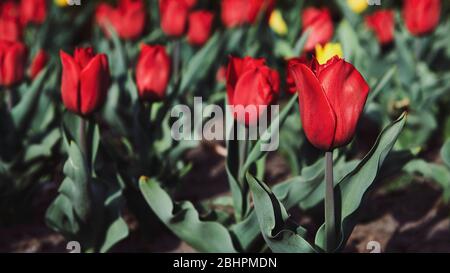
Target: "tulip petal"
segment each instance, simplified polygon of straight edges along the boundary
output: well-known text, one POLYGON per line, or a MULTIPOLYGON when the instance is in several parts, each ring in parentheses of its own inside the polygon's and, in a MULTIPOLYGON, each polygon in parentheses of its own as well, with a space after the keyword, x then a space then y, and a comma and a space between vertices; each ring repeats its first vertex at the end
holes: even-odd
POLYGON ((299 102, 302 124, 306 135, 309 141, 316 147, 323 150, 328 150, 332 148, 336 127, 336 116, 318 80, 310 68, 303 64, 298 63, 292 65, 290 68, 291 74, 295 80, 299 97, 299 102))
POLYGON ((80 77, 81 83, 80 87, 81 107, 81 113, 84 115, 88 115, 94 111, 104 103, 105 93, 109 85, 109 74, 107 68, 107 62, 106 55, 102 54, 98 54, 93 58, 81 72, 80 77))
POLYGON ((14 84, 15 84, 23 79, 25 66, 26 54, 26 50, 25 46, 21 43, 12 43, 9 49, 4 56, 3 63, 3 71, 2 80, 3 84, 8 86, 14 84))
POLYGON ((322 70, 318 76, 319 80, 336 115, 336 131, 333 146, 336 147, 347 144, 351 139, 355 132, 356 126, 365 104, 369 90, 369 86, 368 85, 362 76, 351 64, 346 62, 342 58, 322 70))
POLYGON ((72 57, 63 51, 60 51, 60 56, 62 64, 62 70, 61 91, 62 99, 66 108, 78 114, 80 110, 80 96, 79 92, 80 78, 80 69, 78 65, 72 57))

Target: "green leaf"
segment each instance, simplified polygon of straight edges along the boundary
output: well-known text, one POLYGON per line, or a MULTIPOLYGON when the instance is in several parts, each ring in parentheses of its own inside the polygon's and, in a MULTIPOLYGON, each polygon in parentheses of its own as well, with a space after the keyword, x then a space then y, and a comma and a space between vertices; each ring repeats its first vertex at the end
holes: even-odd
POLYGON ((308 30, 304 32, 297 41, 294 47, 293 52, 294 56, 300 56, 303 51, 305 45, 307 41, 308 35, 309 37, 310 30, 308 30))
POLYGON ((33 82, 30 87, 26 92, 19 103, 12 110, 12 118, 15 126, 19 131, 25 128, 31 117, 31 116, 35 110, 37 105, 39 101, 39 98, 42 92, 44 83, 49 69, 45 68, 37 77, 33 82))
POLYGON ((260 159, 268 153, 268 151, 264 151, 263 145, 268 145, 268 142, 274 139, 274 138, 278 138, 279 130, 282 126, 295 104, 299 96, 296 93, 290 100, 280 113, 272 122, 268 127, 266 131, 260 136, 258 141, 256 142, 248 156, 243 166, 242 172, 245 176, 245 174, 256 161, 260 159))
POLYGON ((256 213, 262 234, 265 241, 273 252, 282 253, 313 253, 317 251, 308 243, 304 237, 305 235, 305 229, 297 225, 289 219, 287 211, 283 205, 263 182, 258 181, 255 177, 248 173, 246 177, 253 195, 254 204, 256 213))
POLYGON ((222 41, 221 32, 216 32, 209 40, 206 45, 195 54, 189 61, 183 70, 180 88, 180 93, 183 93, 187 88, 195 86, 199 81, 205 77, 214 63, 216 62, 217 56, 221 51, 221 47, 220 45, 222 41))
POLYGON ((198 213, 191 202, 183 202, 178 204, 174 204, 169 196, 158 184, 155 180, 144 177, 141 177, 139 185, 142 193, 145 199, 150 207, 164 224, 181 239, 197 250, 203 252, 209 252, 232 253, 236 252, 232 242, 232 239, 227 229, 219 223, 210 221, 201 221, 198 213))
MULTIPOLYGON (((340 228, 340 233, 338 246, 338 250, 343 248, 354 227, 356 213, 362 202, 364 195, 372 184, 376 179, 382 165, 388 154, 394 145, 404 126, 406 121, 406 112, 401 117, 383 130, 379 136, 376 142, 370 151, 358 165, 355 169, 342 179, 335 190, 336 195, 340 197, 341 203, 337 210, 341 213, 337 219, 341 219, 340 228)), ((323 250, 325 245, 324 225, 322 225, 316 235, 315 244, 323 250)))
POLYGON ((440 154, 442 159, 448 168, 450 168, 450 139, 448 139, 444 144, 442 148, 441 149, 440 154))
POLYGON ((405 171, 410 174, 419 174, 426 178, 431 179, 438 183, 444 191, 443 198, 447 203, 450 199, 450 170, 444 166, 433 163, 427 162, 421 159, 411 160, 404 168, 404 172, 405 171))

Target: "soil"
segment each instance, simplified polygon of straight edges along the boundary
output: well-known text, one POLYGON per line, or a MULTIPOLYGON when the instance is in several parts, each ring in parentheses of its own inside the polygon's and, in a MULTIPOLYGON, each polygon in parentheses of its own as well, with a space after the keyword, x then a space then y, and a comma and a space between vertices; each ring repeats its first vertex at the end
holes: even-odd
MULTIPOLYGON (((407 187, 393 191, 386 191, 383 185, 386 181, 377 185, 372 191, 360 212, 360 221, 353 231, 344 252, 370 252, 379 245, 381 252, 450 252, 450 227, 449 206, 444 204, 441 200, 442 193, 439 188, 431 182, 418 180, 407 187)), ((23 223, 0 228, 0 252, 67 252, 66 247, 67 242, 62 236, 48 228, 43 221, 45 209, 54 197, 56 193, 56 185, 49 185, 38 195, 40 199, 35 202, 38 208, 35 215, 30 220, 23 223)), ((176 198, 196 201, 228 194, 228 189, 223 156, 216 153, 209 147, 203 146, 190 152, 187 156, 193 163, 193 169, 183 180, 176 198)), ((114 252, 195 252, 192 248, 180 240, 169 231, 163 228, 158 235, 151 238, 144 238, 139 230, 138 223, 130 213, 125 212, 125 217, 130 227, 131 233, 129 237, 114 248, 114 252)), ((289 176, 289 169, 282 158, 276 155, 270 155, 267 162, 267 181, 281 181, 289 176)), ((315 230, 320 222, 314 218, 314 214, 320 214, 320 208, 318 213, 303 212, 296 210, 291 212, 296 220, 308 229, 315 230)))

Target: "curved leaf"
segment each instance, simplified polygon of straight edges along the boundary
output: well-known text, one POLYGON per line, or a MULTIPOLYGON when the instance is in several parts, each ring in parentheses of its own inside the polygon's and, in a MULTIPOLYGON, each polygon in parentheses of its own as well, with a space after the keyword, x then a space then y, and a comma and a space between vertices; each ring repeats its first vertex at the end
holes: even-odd
POLYGON ((232 239, 227 229, 217 222, 201 221, 198 213, 191 202, 183 202, 179 204, 174 204, 170 197, 158 184, 155 180, 144 177, 141 177, 139 185, 142 193, 149 206, 156 214, 165 225, 181 239, 197 250, 203 252, 211 252, 232 253, 236 252, 232 242, 232 239))

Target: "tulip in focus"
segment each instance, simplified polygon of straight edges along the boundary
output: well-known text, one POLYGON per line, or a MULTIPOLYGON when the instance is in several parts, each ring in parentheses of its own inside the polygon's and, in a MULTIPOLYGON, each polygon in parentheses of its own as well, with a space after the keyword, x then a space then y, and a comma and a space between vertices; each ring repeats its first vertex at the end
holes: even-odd
POLYGON ((143 0, 120 0, 118 6, 114 7, 106 3, 100 3, 97 8, 95 16, 97 23, 108 36, 108 23, 112 26, 120 37, 124 39, 135 39, 140 37, 145 29, 146 17, 145 5, 143 0))
POLYGON ((358 14, 364 12, 368 7, 368 0, 347 0, 347 4, 348 6, 353 12, 358 14))
POLYGON ((271 14, 269 21, 269 25, 274 32, 280 35, 286 35, 288 32, 288 27, 282 16, 281 12, 278 10, 274 10, 271 14))
POLYGON ((370 88, 360 73, 349 63, 339 57, 335 57, 323 65, 313 61, 311 67, 301 63, 293 63, 290 67, 290 71, 294 78, 299 96, 300 113, 303 127, 307 138, 316 148, 326 151, 330 151, 338 147, 348 144, 351 140, 354 134, 358 120, 363 110, 368 94, 370 88))
POLYGON ((60 50, 60 56, 62 64, 62 75, 61 86, 62 100, 67 109, 79 115, 85 116, 90 114, 102 106, 105 100, 110 83, 110 76, 108 60, 106 54, 94 54, 93 48, 76 48, 73 57, 60 50))
POLYGON ((37 24, 41 24, 45 21, 47 14, 47 1, 45 0, 21 0, 20 5, 20 19, 22 24, 25 25, 31 23, 37 24))
POLYGON ((381 45, 385 45, 391 43, 394 38, 394 28, 395 26, 394 11, 390 10, 379 10, 370 15, 366 16, 365 19, 366 26, 370 29, 373 30, 378 40, 381 45))
POLYGON ((321 44, 316 45, 315 50, 316 55, 315 55, 318 62, 321 65, 326 63, 331 59, 336 56, 340 58, 344 57, 343 56, 343 53, 342 48, 340 43, 328 43, 324 45, 326 46, 319 45, 321 44))
POLYGON ((138 59, 136 70, 136 81, 140 98, 144 100, 154 101, 155 100, 163 100, 170 79, 171 71, 171 61, 164 47, 159 45, 154 46, 142 45, 141 52, 138 59))
POLYGON ((39 50, 39 51, 34 57, 29 69, 29 74, 31 79, 35 79, 42 70, 47 65, 49 58, 48 54, 43 50, 39 50))
POLYGON ((441 0, 405 0, 403 7, 403 18, 405 22, 407 28, 411 34, 418 36, 426 34, 433 31, 437 26, 439 22, 440 18, 441 10, 441 0))
POLYGON ((317 44, 324 44, 328 42, 332 39, 334 31, 333 23, 330 12, 327 8, 320 9, 311 7, 305 9, 302 14, 303 31, 309 31, 307 41, 304 47, 305 51, 310 51, 314 49, 317 44))
POLYGON ((27 50, 24 44, 18 42, 4 41, 0 41, 0 85, 2 86, 9 87, 22 81, 24 77, 25 66, 26 60, 27 50))
POLYGON ((207 11, 194 11, 189 16, 189 28, 187 36, 188 41, 191 45, 200 46, 206 43, 209 38, 211 34, 212 23, 214 18, 214 13, 207 11))
POLYGON ((274 103, 279 94, 279 84, 280 84, 278 72, 269 68, 265 63, 265 59, 255 59, 248 57, 242 59, 234 57, 230 57, 227 73, 227 90, 228 104, 234 106, 241 106, 245 107, 252 106, 256 106, 256 116, 246 112, 244 115, 235 112, 234 118, 239 122, 249 125, 257 124, 256 123, 262 113, 261 106, 266 107, 274 103))

